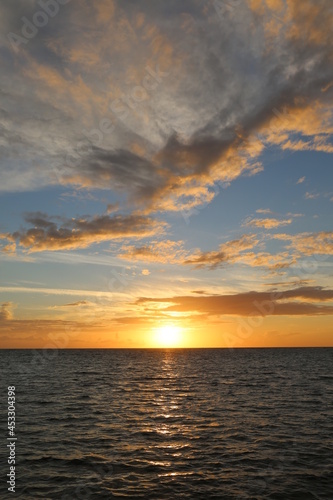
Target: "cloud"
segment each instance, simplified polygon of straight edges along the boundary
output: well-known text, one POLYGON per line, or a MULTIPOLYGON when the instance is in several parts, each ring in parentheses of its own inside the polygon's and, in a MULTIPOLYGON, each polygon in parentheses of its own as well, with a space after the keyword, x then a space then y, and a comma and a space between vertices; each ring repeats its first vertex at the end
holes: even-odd
POLYGON ((138 247, 127 245, 122 246, 119 257, 126 260, 135 261, 140 261, 156 263, 178 263, 182 262, 187 254, 183 247, 184 243, 182 240, 178 241, 166 240, 161 241, 153 241, 146 245, 138 247))
POLYGON ((315 199, 319 197, 321 195, 318 193, 314 193, 306 192, 304 197, 306 198, 304 199, 315 199))
POLYGON ((304 217, 304 214, 300 213, 296 213, 288 212, 286 215, 294 218, 299 217, 304 217))
POLYGON ((269 209, 259 209, 255 211, 257 212, 255 213, 268 214, 272 214, 272 211, 269 209))
POLYGON ((109 214, 115 212, 117 212, 119 209, 119 204, 117 203, 115 204, 108 204, 107 207, 107 213, 109 214))
POLYGON ((198 268, 209 266, 210 269, 214 269, 226 263, 233 263, 238 261, 242 258, 243 252, 251 249, 258 245, 259 241, 255 235, 243 235, 241 238, 224 243, 219 246, 219 250, 208 252, 199 252, 184 261, 184 264, 188 265, 193 265, 198 268))
MULTIPOLYGON (((301 236, 280 234, 269 236, 272 238, 283 240, 292 240, 294 244, 287 246, 286 251, 280 251, 276 254, 265 251, 265 241, 261 239, 255 234, 242 236, 238 239, 221 244, 217 250, 204 252, 200 251, 188 256, 182 263, 186 265, 192 265, 198 268, 207 268, 212 270, 230 264, 242 264, 247 266, 264 268, 272 273, 278 273, 295 265, 302 251, 306 251, 310 254, 314 253, 316 236, 308 238, 306 232, 301 236)), ((324 251, 330 251, 330 237, 324 234, 317 234, 319 241, 319 252, 324 251)))
MULTIPOLYGON (((110 323, 105 324, 96 318, 94 321, 87 321, 59 320, 55 319, 47 320, 43 319, 25 320, 12 320, 9 322, 0 323, 0 337, 1 345, 5 348, 40 348, 53 349, 89 347, 96 347, 96 330, 106 339, 109 339, 109 347, 118 347, 117 343, 110 339, 110 323)), ((37 365, 29 362, 18 365, 19 371, 31 373, 35 373, 38 366, 42 371, 49 358, 40 358, 39 357, 37 365)))
POLYGON ((117 191, 126 191, 131 197, 131 201, 142 201, 150 199, 153 194, 166 182, 165 177, 168 173, 161 170, 150 160, 144 158, 130 151, 122 150, 117 150, 109 151, 97 147, 93 147, 91 153, 83 158, 79 159, 80 169, 73 169, 65 168, 61 174, 61 182, 64 184, 73 184, 82 187, 105 188, 107 185, 117 191))
POLYGON ((161 310, 167 312, 177 312, 182 313, 186 312, 199 313, 215 316, 229 315, 250 316, 289 315, 295 316, 304 315, 329 315, 333 314, 333 305, 320 304, 321 301, 333 301, 333 290, 324 289, 321 287, 301 287, 289 291, 259 292, 248 292, 229 295, 193 296, 176 296, 164 298, 141 298, 137 300, 137 305, 153 304, 160 309, 161 303, 165 307, 161 310), (306 302, 307 299, 312 302, 306 302))
POLYGON ((301 254, 311 256, 315 254, 329 255, 333 255, 333 232, 325 231, 315 233, 300 233, 296 235, 281 234, 277 234, 272 236, 273 238, 281 240, 290 241, 290 244, 288 248, 295 250, 301 254))
POLYGON ((0 292, 5 293, 17 293, 38 294, 49 295, 72 296, 83 296, 101 298, 103 297, 108 298, 112 298, 112 291, 103 291, 91 290, 77 289, 55 288, 34 287, 8 286, 0 286, 0 292))
POLYGON ((333 145, 329 143, 327 137, 314 136, 314 139, 310 141, 298 140, 293 141, 289 140, 285 141, 282 145, 282 149, 287 149, 295 151, 315 151, 329 153, 333 153, 333 145))
POLYGON ((266 282, 264 286, 270 286, 274 287, 278 286, 283 287, 293 287, 297 286, 297 288, 301 288, 299 287, 304 286, 311 284, 309 283, 314 283, 315 280, 307 279, 298 279, 296 280, 280 282, 282 281, 277 282, 267 283, 266 282))
POLYGON ((25 220, 33 226, 31 228, 0 235, 1 238, 16 244, 30 252, 38 252, 48 250, 54 251, 68 249, 85 248, 93 244, 105 241, 110 241, 128 238, 144 238, 161 232, 166 226, 166 224, 144 216, 136 215, 117 215, 111 216, 107 215, 97 216, 90 218, 81 218, 63 219, 61 225, 57 226, 52 217, 42 213, 41 212, 26 214, 25 220))
POLYGON ((54 306, 57 308, 76 307, 89 306, 94 305, 94 303, 84 300, 80 300, 82 301, 77 301, 73 303, 70 303, 64 304, 60 306, 54 306))
POLYGON ((304 175, 303 177, 299 178, 297 182, 296 183, 296 184, 300 184, 304 182, 306 178, 304 175))
MULTIPOLYGON (((5 253, 9 255, 14 255, 16 252, 16 244, 14 243, 10 243, 6 245, 1 247, 1 252, 5 253)), ((0 238, 1 238, 5 235, 1 235, 0 233, 0 238)))
MULTIPOLYGON (((2 66, 0 104, 1 153, 3 161, 0 177, 1 189, 5 191, 35 190, 49 185, 111 190, 127 194, 127 203, 140 207, 141 213, 184 210, 210 202, 216 194, 212 189, 214 183, 232 181, 240 176, 258 173, 262 170, 260 156, 267 146, 274 144, 284 149, 311 149, 331 152, 332 117, 329 106, 332 91, 331 36, 332 15, 329 2, 302 1, 300 6, 290 2, 263 2, 239 2, 234 10, 213 2, 204 4, 198 0, 182 2, 169 0, 167 10, 161 7, 161 3, 144 0, 140 3, 115 1, 94 3, 82 1, 78 10, 76 2, 70 2, 29 41, 14 49, 8 39, 0 42, 2 66)), ((1 3, 1 32, 21 34, 23 15, 30 19, 40 7, 36 0, 1 3)))
POLYGON ((238 256, 240 257, 236 260, 240 263, 248 265, 252 267, 261 267, 266 268, 271 271, 277 272, 288 268, 296 263, 296 259, 291 255, 287 252, 281 252, 277 255, 273 255, 267 252, 248 252, 238 256))
POLYGON ((267 218, 265 219, 251 219, 246 221, 244 225, 250 227, 256 227, 268 229, 272 229, 276 228, 280 226, 287 225, 292 223, 292 219, 279 220, 274 218, 267 218))
POLYGON ((206 267, 213 269, 226 264, 233 264, 237 263, 247 265, 251 267, 261 267, 266 268, 271 271, 279 271, 290 267, 296 264, 299 258, 303 255, 311 256, 315 254, 329 255, 333 255, 333 233, 324 231, 317 233, 301 233, 293 235, 283 234, 271 234, 270 238, 287 241, 291 241, 286 247, 285 251, 281 251, 277 254, 273 254, 260 250, 265 244, 260 241, 257 235, 243 235, 240 239, 221 244, 218 251, 200 252, 186 259, 183 263, 196 266, 197 268, 206 267), (255 247, 257 251, 250 251, 254 249, 255 247))
POLYGON ((3 323, 9 321, 13 319, 12 308, 13 310, 13 303, 11 302, 5 302, 0 305, 0 323, 3 323))

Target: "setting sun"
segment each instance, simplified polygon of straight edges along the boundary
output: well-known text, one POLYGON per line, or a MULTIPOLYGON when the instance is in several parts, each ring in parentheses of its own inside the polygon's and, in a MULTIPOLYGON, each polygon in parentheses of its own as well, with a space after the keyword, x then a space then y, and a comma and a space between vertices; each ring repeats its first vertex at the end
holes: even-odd
POLYGON ((159 327, 156 329, 154 337, 154 344, 160 347, 179 347, 182 339, 181 331, 180 327, 176 326, 172 324, 168 324, 159 327))

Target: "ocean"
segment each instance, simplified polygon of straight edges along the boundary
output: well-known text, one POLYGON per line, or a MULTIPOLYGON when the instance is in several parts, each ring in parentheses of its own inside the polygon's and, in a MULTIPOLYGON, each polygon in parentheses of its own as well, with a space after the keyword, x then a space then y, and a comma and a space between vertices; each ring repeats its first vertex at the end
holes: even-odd
POLYGON ((1 498, 74 500, 79 499, 217 499, 279 499, 284 500, 333 499, 333 348, 296 349, 175 349, 71 350, 2 350, 0 362, 1 388, 1 498), (7 386, 15 387, 15 494, 8 491, 7 402, 7 386))

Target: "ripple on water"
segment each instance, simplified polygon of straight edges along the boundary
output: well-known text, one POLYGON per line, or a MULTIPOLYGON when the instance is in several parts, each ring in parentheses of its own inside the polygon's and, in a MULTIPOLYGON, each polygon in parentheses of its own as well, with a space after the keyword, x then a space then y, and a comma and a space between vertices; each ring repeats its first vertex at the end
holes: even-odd
MULTIPOLYGON (((126 498, 131 499, 249 499, 332 499, 332 478, 333 462, 332 443, 333 349, 258 349, 212 350, 155 350, 59 351, 57 357, 49 363, 47 372, 13 375, 19 356, 24 364, 29 362, 29 352, 5 351, 0 362, 5 381, 17 387, 17 409, 19 434, 17 492, 16 497, 24 499, 126 498)), ((6 491, 1 484, 0 497, 6 498, 6 491)))

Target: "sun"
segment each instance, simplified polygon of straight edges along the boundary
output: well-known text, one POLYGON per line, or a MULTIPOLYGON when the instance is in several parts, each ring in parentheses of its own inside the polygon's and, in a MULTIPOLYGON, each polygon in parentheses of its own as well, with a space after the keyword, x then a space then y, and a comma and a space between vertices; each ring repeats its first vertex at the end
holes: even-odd
POLYGON ((156 344, 160 347, 179 347, 182 339, 181 328, 173 324, 167 324, 157 328, 155 331, 154 342, 155 346, 156 344))

